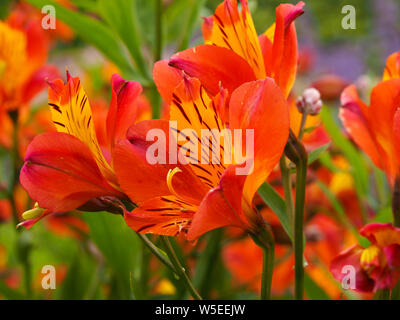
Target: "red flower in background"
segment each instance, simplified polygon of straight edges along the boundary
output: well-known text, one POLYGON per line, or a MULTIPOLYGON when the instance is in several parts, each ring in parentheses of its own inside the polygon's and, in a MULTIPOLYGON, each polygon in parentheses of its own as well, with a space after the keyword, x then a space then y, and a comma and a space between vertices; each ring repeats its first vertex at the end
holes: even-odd
POLYGON ((369 247, 364 248, 359 245, 355 245, 344 251, 335 258, 331 263, 330 270, 335 278, 339 281, 342 281, 347 272, 342 271, 345 266, 351 266, 356 270, 355 289, 362 292, 371 292, 380 289, 392 289, 396 284, 400 276, 400 228, 393 227, 390 223, 387 224, 373 223, 365 226, 360 230, 360 234, 368 239, 371 243, 369 247))

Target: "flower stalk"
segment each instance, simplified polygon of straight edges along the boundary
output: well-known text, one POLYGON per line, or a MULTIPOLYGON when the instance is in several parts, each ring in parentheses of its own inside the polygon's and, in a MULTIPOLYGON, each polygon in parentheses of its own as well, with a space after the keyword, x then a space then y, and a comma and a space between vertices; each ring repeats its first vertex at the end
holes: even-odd
POLYGON ((393 216, 394 226, 399 227, 400 227, 400 178, 398 177, 396 177, 394 186, 393 190, 392 203, 392 212, 393 216))
POLYGON ((304 266, 303 262, 304 240, 303 226, 305 199, 305 192, 307 168, 307 154, 301 142, 297 138, 294 133, 290 131, 289 139, 285 149, 285 154, 296 166, 296 189, 295 204, 294 227, 294 244, 295 266, 295 299, 303 300, 304 284, 304 266))
POLYGON ((183 280, 185 284, 192 296, 195 300, 202 300, 202 298, 193 285, 185 269, 182 265, 177 256, 167 236, 160 236, 161 241, 163 244, 166 253, 173 265, 175 270, 175 272, 179 277, 179 278, 183 280))
POLYGON ((253 240, 263 251, 263 263, 262 272, 261 285, 260 300, 269 300, 271 297, 271 291, 272 279, 274 264, 274 238, 271 230, 266 226, 265 228, 261 228, 259 232, 250 234, 253 240))

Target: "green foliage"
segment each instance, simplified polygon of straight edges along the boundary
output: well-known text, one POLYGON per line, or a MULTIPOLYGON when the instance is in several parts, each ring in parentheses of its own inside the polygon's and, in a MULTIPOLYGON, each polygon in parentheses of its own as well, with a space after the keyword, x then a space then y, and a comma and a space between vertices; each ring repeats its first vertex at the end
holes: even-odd
POLYGON ((116 297, 127 299, 132 298, 132 294, 130 286, 131 280, 131 273, 134 271, 138 257, 140 246, 138 237, 135 234, 126 224, 121 216, 113 215, 109 213, 98 212, 94 213, 84 213, 84 219, 89 224, 90 230, 90 238, 96 245, 103 255, 108 265, 111 269, 111 273, 115 280, 115 285, 119 296, 116 297))
POLYGON ((265 203, 272 209, 279 219, 284 229, 290 238, 293 241, 293 232, 290 226, 289 218, 287 212, 286 205, 284 200, 275 190, 271 185, 266 182, 261 185, 262 186, 258 189, 258 193, 265 203))
POLYGON ((113 32, 103 23, 100 21, 83 13, 68 9, 53 1, 49 0, 27 0, 32 4, 39 8, 50 4, 54 6, 56 10, 57 18, 68 24, 83 40, 97 48, 101 52, 121 69, 125 75, 133 79, 144 81, 133 67, 131 61, 125 53, 124 47, 122 43, 116 39, 113 32))

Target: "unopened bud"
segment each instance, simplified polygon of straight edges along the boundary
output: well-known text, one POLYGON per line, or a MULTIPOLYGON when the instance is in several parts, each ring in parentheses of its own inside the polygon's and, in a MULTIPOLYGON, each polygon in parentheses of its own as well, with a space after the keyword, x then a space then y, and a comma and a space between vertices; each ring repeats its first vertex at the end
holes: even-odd
POLYGON ((306 113, 310 115, 315 115, 319 114, 322 108, 322 105, 321 96, 318 90, 314 88, 309 88, 305 89, 302 96, 298 97, 296 105, 297 108, 300 113, 306 113))

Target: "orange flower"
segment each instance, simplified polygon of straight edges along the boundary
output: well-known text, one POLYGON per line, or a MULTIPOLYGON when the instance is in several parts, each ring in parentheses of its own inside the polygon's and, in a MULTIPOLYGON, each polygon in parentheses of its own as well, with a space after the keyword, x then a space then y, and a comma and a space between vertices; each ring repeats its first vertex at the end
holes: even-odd
MULTIPOLYGON (((278 162, 288 137, 289 119, 287 103, 281 91, 271 79, 259 80, 243 84, 233 92, 228 106, 226 90, 221 88, 219 94, 213 97, 208 94, 198 79, 186 77, 174 90, 169 89, 173 97, 170 106, 170 119, 177 122, 176 130, 179 150, 190 164, 149 164, 145 156, 151 144, 145 140, 148 131, 155 128, 162 129, 167 137, 166 142, 166 150, 170 150, 169 122, 162 120, 144 121, 130 128, 128 132, 128 140, 120 142, 115 151, 115 170, 122 189, 139 208, 125 214, 125 218, 129 226, 138 232, 168 235, 176 235, 181 232, 188 233, 188 239, 193 239, 210 230, 230 225, 255 232, 260 225, 260 218, 252 205, 254 194, 278 162), (224 158, 224 150, 230 147, 225 139, 221 139, 220 160, 219 164, 192 162, 185 146, 178 141, 186 141, 188 137, 186 129, 191 130, 194 136, 201 137, 201 130, 215 130, 220 133, 225 129, 254 129, 254 153, 253 157, 254 169, 250 175, 236 175, 236 168, 241 165, 237 163, 226 165, 224 158)), ((168 78, 164 78, 164 85, 171 83, 168 78)), ((199 148, 205 147, 202 141, 199 148)))
POLYGON ((203 33, 205 44, 178 53, 169 60, 160 61, 155 65, 153 73, 156 84, 160 93, 166 102, 170 102, 173 87, 162 82, 167 73, 171 82, 176 86, 182 78, 182 74, 173 68, 182 70, 188 75, 199 79, 207 91, 213 95, 218 94, 220 86, 225 87, 230 94, 243 83, 269 77, 273 78, 287 98, 295 79, 298 59, 296 30, 294 24, 294 20, 303 13, 304 2, 299 2, 296 6, 289 4, 281 4, 276 9, 276 21, 265 33, 258 37, 256 33, 246 0, 241 1, 242 8, 239 13, 237 0, 226 0, 218 6, 213 16, 205 19, 203 26, 203 33))
POLYGON ((360 99, 355 86, 351 85, 344 90, 341 97, 342 106, 340 112, 340 117, 346 130, 351 137, 366 154, 370 157, 374 164, 386 172, 389 180, 393 183, 400 173, 400 83, 399 72, 400 68, 399 59, 399 52, 388 58, 382 83, 381 82, 372 89, 369 107, 360 99))
POLYGON ((81 85, 79 78, 71 78, 67 71, 67 81, 66 85, 60 78, 49 83, 49 104, 53 120, 58 132, 45 133, 38 136, 29 145, 20 177, 21 183, 33 200, 37 201, 40 208, 35 208, 24 215, 30 219, 22 224, 28 227, 44 216, 54 212, 66 212, 85 205, 85 210, 93 211, 113 208, 113 198, 124 198, 116 179, 113 167, 113 156, 114 146, 117 141, 125 137, 126 130, 139 116, 136 99, 140 94, 142 89, 139 83, 131 81, 126 81, 116 74, 111 78, 112 90, 111 104, 107 116, 106 122, 107 134, 107 148, 104 152, 98 142, 93 121, 93 116, 89 101, 81 85))
POLYGON ((45 32, 41 25, 41 20, 37 17, 29 15, 21 4, 13 11, 5 22, 0 20, 0 145, 10 148, 12 143, 13 120, 21 122, 20 118, 16 118, 12 120, 9 114, 12 110, 19 110, 19 115, 26 110, 30 102, 38 93, 44 89, 46 85, 45 80, 47 78, 51 80, 59 76, 58 70, 55 66, 45 65, 49 48, 49 41, 45 32))
POLYGON ((0 109, 10 110, 24 107, 38 92, 45 88, 45 78, 53 78, 59 75, 55 67, 48 66, 44 66, 47 56, 49 48, 49 41, 41 25, 41 20, 36 17, 27 17, 26 13, 21 7, 17 7, 5 21, 0 21, 0 109))

